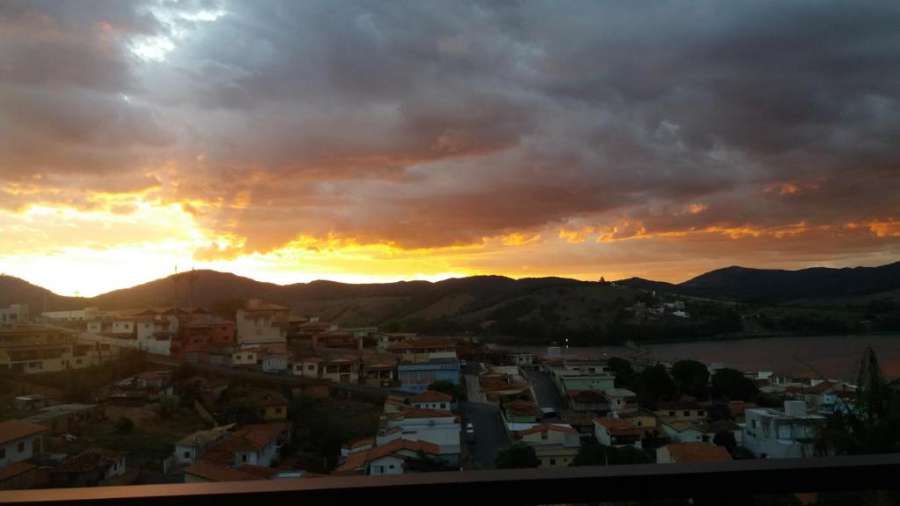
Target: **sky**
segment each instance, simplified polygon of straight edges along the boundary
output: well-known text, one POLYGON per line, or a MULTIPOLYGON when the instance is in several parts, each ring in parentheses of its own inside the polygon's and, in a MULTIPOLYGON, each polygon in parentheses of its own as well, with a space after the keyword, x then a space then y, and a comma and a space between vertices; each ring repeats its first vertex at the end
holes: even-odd
POLYGON ((897 1, 761 0, 705 1, 324 1, 7 0, 0 4, 0 270, 64 294, 93 295, 194 268, 217 269, 281 284, 323 279, 351 282, 438 279, 477 274, 617 279, 634 276, 677 282, 716 268, 732 265, 791 269, 815 266, 879 265, 900 259, 900 7, 897 1))

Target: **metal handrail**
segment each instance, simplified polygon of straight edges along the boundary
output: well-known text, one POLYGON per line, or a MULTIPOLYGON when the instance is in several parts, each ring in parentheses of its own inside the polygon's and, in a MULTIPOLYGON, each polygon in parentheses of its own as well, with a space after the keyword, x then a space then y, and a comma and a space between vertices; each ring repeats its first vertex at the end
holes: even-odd
POLYGON ((745 460, 717 463, 636 465, 424 473, 387 476, 330 477, 260 481, 30 490, 0 492, 0 504, 20 505, 33 504, 121 505, 221 504, 239 501, 243 504, 351 504, 358 501, 368 504, 448 504, 496 502, 503 504, 541 504, 590 502, 616 500, 649 500, 694 497, 728 504, 730 497, 743 499, 756 494, 867 490, 896 490, 900 485, 900 454, 874 455, 772 460, 745 460))

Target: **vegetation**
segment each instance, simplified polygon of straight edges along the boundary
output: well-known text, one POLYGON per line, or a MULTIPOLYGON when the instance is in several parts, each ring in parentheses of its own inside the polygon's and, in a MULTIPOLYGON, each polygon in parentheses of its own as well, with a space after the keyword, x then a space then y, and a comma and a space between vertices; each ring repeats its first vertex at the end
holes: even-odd
POLYGON ((707 366, 700 362, 692 360, 684 360, 674 363, 671 371, 671 375, 678 390, 684 394, 700 399, 706 398, 708 394, 709 372, 707 366))
POLYGON ((428 386, 429 390, 440 392, 450 395, 453 397, 454 402, 465 401, 467 397, 466 388, 460 384, 455 384, 451 382, 442 380, 433 383, 428 386))
POLYGON ((539 466, 540 462, 536 455, 534 448, 524 443, 519 442, 514 444, 507 448, 498 452, 495 463, 496 468, 501 469, 534 468, 539 466))
POLYGON ((372 436, 377 432, 380 410, 375 406, 365 403, 332 399, 316 399, 302 396, 294 399, 289 406, 289 416, 294 425, 292 446, 304 456, 309 470, 316 472, 329 472, 336 464, 342 444, 355 439, 372 436))
POLYGON ((756 400, 759 395, 759 390, 755 383, 749 379, 740 371, 734 369, 725 368, 716 371, 712 378, 712 394, 714 397, 728 400, 734 400, 751 401, 756 400))
POLYGON ((619 465, 651 463, 655 460, 648 453, 630 446, 618 448, 602 445, 593 440, 582 445, 577 455, 572 464, 574 466, 611 465, 619 465))

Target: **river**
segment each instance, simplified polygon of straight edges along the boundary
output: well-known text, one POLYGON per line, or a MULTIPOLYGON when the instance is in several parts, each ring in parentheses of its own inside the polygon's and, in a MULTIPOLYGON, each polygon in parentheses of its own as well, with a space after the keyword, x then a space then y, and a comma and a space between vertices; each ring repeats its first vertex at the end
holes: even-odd
MULTIPOLYGON (((757 338, 753 339, 710 341, 697 341, 647 345, 643 346, 655 360, 671 362, 683 359, 692 359, 707 363, 720 363, 728 367, 746 371, 771 370, 783 375, 810 377, 821 375, 855 381, 859 361, 865 348, 870 345, 875 352, 886 378, 900 378, 900 334, 885 335, 757 338), (811 365, 819 374, 810 369, 811 365)), ((633 350, 622 346, 604 346, 600 347, 571 348, 565 353, 572 357, 597 358, 604 355, 628 357, 634 354, 633 350)), ((502 349, 530 351, 543 355, 547 347, 525 346, 498 346, 502 349)))

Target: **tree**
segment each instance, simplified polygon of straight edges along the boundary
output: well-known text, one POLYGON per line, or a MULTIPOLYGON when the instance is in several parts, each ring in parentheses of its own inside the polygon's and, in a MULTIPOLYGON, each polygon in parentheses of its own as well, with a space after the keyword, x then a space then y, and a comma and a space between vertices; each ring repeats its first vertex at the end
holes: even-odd
POLYGON ((515 443, 509 447, 498 452, 495 462, 496 468, 501 469, 532 468, 538 467, 540 463, 533 448, 523 443, 515 443))
POLYGON ((613 465, 622 465, 650 463, 651 459, 646 453, 633 447, 628 446, 620 448, 602 445, 594 441, 590 441, 582 445, 578 453, 572 463, 572 466, 613 465))
POLYGON ((123 417, 116 421, 115 425, 115 429, 118 434, 130 434, 134 429, 134 423, 129 417, 123 417))
POLYGON ((714 435, 713 442, 715 445, 725 447, 728 451, 732 454, 737 446, 737 442, 734 433, 726 430, 718 432, 714 435))
POLYGON ((657 365, 645 369, 638 375, 637 382, 637 392, 640 402, 647 404, 654 404, 661 400, 671 400, 675 398, 677 390, 676 385, 663 365, 657 365))
POLYGON ((671 375, 679 391, 684 394, 700 399, 706 398, 708 394, 709 373, 706 365, 700 362, 692 360, 681 360, 674 364, 671 371, 671 375))
POLYGON ((631 363, 627 360, 619 357, 611 357, 608 361, 608 365, 610 369, 614 374, 615 378, 615 386, 621 388, 635 388, 636 374, 632 367, 631 363))
POLYGON ((466 396, 466 393, 463 387, 446 380, 440 380, 434 382, 428 386, 428 390, 431 390, 451 395, 455 401, 465 400, 466 396))
POLYGON ((758 388, 754 382, 749 379, 740 371, 733 369, 724 368, 717 371, 712 378, 712 385, 713 395, 730 400, 735 400, 752 401, 758 396, 759 392, 758 388))

